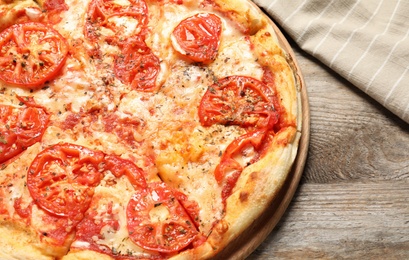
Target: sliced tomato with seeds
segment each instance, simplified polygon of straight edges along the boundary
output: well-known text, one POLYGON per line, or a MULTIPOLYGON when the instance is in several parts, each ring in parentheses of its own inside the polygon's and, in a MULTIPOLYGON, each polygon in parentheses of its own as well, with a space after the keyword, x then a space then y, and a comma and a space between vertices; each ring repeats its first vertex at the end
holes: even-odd
POLYGON ((183 20, 176 26, 172 34, 172 42, 175 49, 177 51, 183 55, 196 62, 209 63, 215 59, 218 53, 218 52, 222 30, 222 20, 217 16, 210 13, 200 13, 183 20))
POLYGON ((28 107, 18 108, 6 105, 0 105, 0 164, 16 156, 38 141, 40 141, 48 125, 49 120, 49 116, 43 107, 28 107))
POLYGON ((88 208, 94 192, 94 187, 97 186, 102 178, 102 171, 101 166, 105 155, 99 151, 95 151, 79 145, 64 143, 60 143, 45 149, 37 155, 31 164, 28 170, 27 183, 28 188, 33 199, 38 206, 48 212, 54 215, 75 218, 81 217, 88 208))
POLYGON ((145 249, 152 250, 164 253, 170 253, 179 251, 185 248, 193 242, 199 234, 195 226, 190 217, 186 212, 172 189, 168 187, 163 183, 150 183, 148 187, 144 189, 137 190, 132 197, 127 207, 127 224, 129 236, 134 243, 145 249))
POLYGON ((15 144, 18 143, 17 135, 15 134, 11 131, 6 130, 2 130, 0 133, 0 163, 3 163, 12 158, 23 152, 24 148, 20 145, 20 147, 19 147, 15 144))
POLYGON ((209 87, 203 97, 199 106, 199 115, 200 121, 203 126, 209 126, 214 124, 233 125, 238 125, 244 127, 266 128, 271 129, 278 121, 278 114, 275 110, 274 106, 275 102, 275 97, 273 91, 265 84, 258 80, 251 77, 243 76, 230 76, 220 80, 209 87))
POLYGON ((184 208, 194 223, 197 228, 199 228, 200 224, 199 222, 200 214, 200 209, 199 204, 195 201, 190 200, 189 201, 188 196, 181 192, 176 190, 174 193, 176 197, 181 204, 184 208))
POLYGON ((114 72, 117 78, 123 83, 129 85, 135 90, 147 92, 152 91, 156 89, 156 80, 160 70, 160 61, 153 53, 149 47, 144 42, 142 37, 134 37, 121 44, 122 49, 122 53, 115 58, 114 72))
POLYGON ((16 24, 4 30, 0 35, 0 80, 10 84, 28 88, 35 88, 40 86, 45 82, 53 79, 63 66, 67 57, 68 50, 68 46, 64 37, 54 29, 41 23, 33 22, 16 24))

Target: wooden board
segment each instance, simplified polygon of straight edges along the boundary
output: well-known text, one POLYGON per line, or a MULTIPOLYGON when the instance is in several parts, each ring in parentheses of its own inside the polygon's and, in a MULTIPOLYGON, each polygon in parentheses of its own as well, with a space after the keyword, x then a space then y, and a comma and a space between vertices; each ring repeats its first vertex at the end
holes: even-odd
POLYGON ((300 88, 301 106, 302 114, 301 123, 302 121, 301 135, 298 152, 292 170, 288 176, 284 185, 278 195, 271 204, 257 220, 242 234, 232 243, 217 255, 216 259, 244 259, 254 251, 265 239, 272 231, 282 217, 291 201, 297 188, 303 172, 308 152, 310 133, 310 114, 308 97, 304 80, 301 70, 295 58, 295 55, 290 45, 278 27, 269 19, 276 32, 278 38, 282 47, 290 56, 289 62, 294 69, 300 88))

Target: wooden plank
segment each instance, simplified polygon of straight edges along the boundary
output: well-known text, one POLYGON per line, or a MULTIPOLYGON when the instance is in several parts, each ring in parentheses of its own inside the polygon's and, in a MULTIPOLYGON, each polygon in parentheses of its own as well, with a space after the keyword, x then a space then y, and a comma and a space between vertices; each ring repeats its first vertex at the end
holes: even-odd
POLYGON ((262 244, 248 259, 290 259, 299 258, 306 259, 317 258, 380 259, 409 259, 409 202, 407 198, 409 182, 392 181, 379 184, 346 183, 342 184, 305 184, 301 186, 287 212, 271 234, 262 244))
POLYGON ((310 140, 309 155, 307 159, 306 170, 302 177, 304 182, 328 183, 351 180, 362 181, 392 180, 407 179, 409 175, 409 126, 355 87, 341 79, 312 58, 295 48, 296 56, 305 80, 310 103, 311 133, 310 140))

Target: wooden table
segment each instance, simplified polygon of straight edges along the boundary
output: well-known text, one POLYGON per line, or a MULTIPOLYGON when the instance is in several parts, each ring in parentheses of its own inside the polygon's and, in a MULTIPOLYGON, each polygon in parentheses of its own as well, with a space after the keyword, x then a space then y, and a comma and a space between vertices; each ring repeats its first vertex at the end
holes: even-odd
POLYGON ((309 151, 303 175, 297 190, 286 212, 277 225, 267 238, 247 259, 404 259, 409 259, 409 125, 385 109, 378 103, 336 74, 329 70, 317 60, 302 51, 290 41, 303 74, 309 99, 310 109, 310 138, 309 151))

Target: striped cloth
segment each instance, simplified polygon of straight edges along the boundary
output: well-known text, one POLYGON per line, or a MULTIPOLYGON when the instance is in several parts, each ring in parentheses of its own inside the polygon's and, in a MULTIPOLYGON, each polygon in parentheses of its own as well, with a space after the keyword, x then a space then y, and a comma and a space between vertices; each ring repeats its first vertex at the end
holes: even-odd
POLYGON ((408 123, 409 123, 409 0, 252 0, 269 14, 276 23, 280 25, 301 48, 321 61, 340 75, 408 123))

